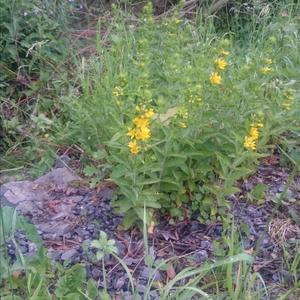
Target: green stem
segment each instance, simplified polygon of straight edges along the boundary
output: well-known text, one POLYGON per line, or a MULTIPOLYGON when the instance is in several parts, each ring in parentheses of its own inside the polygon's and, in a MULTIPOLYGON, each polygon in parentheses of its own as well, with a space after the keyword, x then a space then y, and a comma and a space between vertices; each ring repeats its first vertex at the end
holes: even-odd
POLYGON ((106 276, 106 272, 104 258, 102 260, 102 268, 103 280, 103 284, 105 292, 107 292, 106 276))

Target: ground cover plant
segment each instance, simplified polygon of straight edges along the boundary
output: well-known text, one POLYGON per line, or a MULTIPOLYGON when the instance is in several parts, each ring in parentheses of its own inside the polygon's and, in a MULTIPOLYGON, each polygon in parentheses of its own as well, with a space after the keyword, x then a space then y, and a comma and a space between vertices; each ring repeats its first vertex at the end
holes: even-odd
MULTIPOLYGON (((182 17, 185 4, 181 3, 165 17, 155 17, 151 3, 146 4, 138 19, 113 4, 109 23, 98 20, 93 55, 81 57, 70 82, 59 83, 52 95, 55 105, 47 106, 49 99, 42 96, 37 109, 43 113, 34 112, 30 118, 34 130, 26 136, 26 152, 35 160, 35 153, 42 158, 36 169, 44 172, 56 158, 65 165, 69 164, 58 156, 75 148, 81 153, 76 159, 78 173, 86 178, 91 188, 99 191, 108 187, 114 189, 113 207, 124 218, 119 229, 143 236, 142 254, 139 258, 149 270, 147 283, 143 284, 134 275, 140 263, 132 269, 127 264, 127 255, 132 252, 130 239, 127 254, 122 256, 116 242, 101 231, 98 239, 89 240, 88 246, 80 246, 99 270, 98 282, 91 279, 83 263, 63 266, 50 261, 33 226, 10 208, 1 206, 0 223, 0 260, 6 271, 1 274, 1 296, 5 299, 110 299, 115 296, 109 280, 117 266, 105 265, 112 259, 126 274, 127 289, 133 299, 273 299, 296 299, 299 291, 299 216, 297 186, 300 162, 299 46, 297 4, 287 1, 282 7, 278 3, 262 5, 263 9, 252 10, 250 15, 244 16, 242 10, 226 20, 216 20, 201 11, 192 20, 182 17), (177 256, 176 247, 187 247, 167 232, 167 241, 173 248, 173 257, 158 259, 155 254, 156 240, 162 226, 173 229, 186 222, 192 227, 191 221, 213 228, 222 227, 221 233, 211 234, 213 241, 212 256, 203 258, 200 264, 194 264, 189 254, 177 256), (264 241, 263 234, 247 245, 245 238, 251 236, 253 228, 239 216, 236 207, 245 203, 257 212, 268 205, 268 220, 264 221, 265 230, 281 251, 270 256, 282 255, 281 265, 288 278, 283 277, 277 290, 260 272, 261 266, 257 263, 259 248, 264 241), (267 166, 281 165, 287 168, 289 175, 279 181, 281 191, 268 197, 270 189, 262 174, 248 189, 244 187, 250 179, 267 162, 267 166), (34 258, 24 256, 15 237, 17 230, 23 230, 40 249, 34 258), (16 255, 11 258, 6 245, 13 245, 16 255), (163 280, 157 277, 158 271, 166 275, 163 280), (108 34, 103 36, 103 27, 108 34)), ((15 147, 23 138, 15 140, 7 135, 9 127, 16 128, 20 119, 14 124, 15 117, 0 116, 5 121, 3 145, 15 147)), ((186 235, 200 244, 209 234, 208 228, 201 237, 193 236, 193 230, 188 230, 186 235)), ((5 51, 6 60, 15 62, 5 51)))
POLYGON ((1 23, 0 28, 1 33, 0 42, 0 57, 1 63, 0 84, 1 88, 0 97, 0 137, 1 169, 19 167, 17 162, 29 164, 45 154, 46 150, 40 142, 40 137, 49 126, 54 115, 58 115, 57 103, 54 99, 62 95, 69 85, 67 79, 71 73, 69 67, 73 65, 76 55, 76 47, 69 37, 69 25, 72 18, 73 6, 67 3, 48 1, 1 1, 0 6, 1 23), (72 42, 74 47, 72 54, 68 47, 72 42), (65 70, 62 75, 61 69, 65 70), (60 79, 57 74, 61 74, 60 79))

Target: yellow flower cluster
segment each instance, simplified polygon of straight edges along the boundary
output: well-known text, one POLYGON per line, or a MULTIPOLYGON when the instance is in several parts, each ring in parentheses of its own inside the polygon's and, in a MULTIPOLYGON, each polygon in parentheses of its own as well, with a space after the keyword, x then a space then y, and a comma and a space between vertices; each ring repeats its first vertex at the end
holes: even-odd
POLYGON ((220 54, 222 54, 224 56, 228 56, 229 54, 229 52, 223 49, 220 50, 220 54))
POLYGON ((282 106, 285 108, 283 109, 290 110, 292 105, 294 101, 294 96, 292 92, 291 91, 287 91, 285 94, 285 98, 283 104, 282 102, 282 106))
POLYGON ((202 102, 202 91, 203 89, 201 84, 196 84, 196 85, 191 87, 186 90, 186 99, 188 103, 192 105, 195 104, 197 105, 202 102))
POLYGON ((212 72, 210 76, 210 81, 212 84, 216 84, 217 85, 221 84, 222 80, 222 78, 219 74, 218 72, 212 72))
POLYGON ((265 60, 265 64, 266 62, 267 66, 262 67, 260 70, 262 74, 267 74, 271 72, 272 70, 273 69, 267 65, 270 65, 273 63, 272 59, 268 58, 266 59, 265 60))
MULTIPOLYGON (((218 57, 220 58, 215 59, 214 63, 217 69, 221 71, 226 69, 228 66, 228 62, 222 57, 218 57)), ((213 84, 217 85, 221 84, 222 80, 222 79, 221 75, 217 72, 212 72, 210 76, 210 82, 213 84)), ((229 52, 223 49, 221 49, 220 54, 224 56, 228 56, 229 54, 229 52)))
POLYGON ((265 60, 266 64, 271 65, 273 63, 272 59, 268 58, 265 60))
POLYGON ((217 68, 221 70, 227 69, 226 68, 228 65, 228 63, 225 59, 221 58, 217 58, 214 62, 217 68))
POLYGON ((118 97, 123 96, 124 93, 122 87, 118 86, 117 86, 113 89, 112 94, 113 96, 118 97))
POLYGON ((187 128, 187 123, 189 116, 189 114, 187 108, 183 107, 180 107, 177 113, 177 114, 182 120, 179 124, 180 127, 183 128, 187 128))
POLYGON ((128 130, 127 134, 131 139, 131 140, 128 144, 128 146, 132 154, 137 155, 140 151, 140 146, 139 146, 137 141, 141 140, 144 141, 150 139, 151 135, 150 124, 150 120, 153 116, 154 114, 154 110, 152 109, 146 109, 148 110, 144 110, 143 114, 137 117, 135 117, 133 121, 134 127, 128 130))
POLYGON ((263 127, 263 126, 262 122, 252 123, 251 125, 249 133, 244 139, 244 146, 246 149, 255 151, 257 147, 257 143, 259 136, 259 131, 258 129, 263 127))
POLYGON ((272 70, 272 68, 266 66, 264 67, 263 67, 260 69, 261 73, 266 74, 270 73, 272 70))

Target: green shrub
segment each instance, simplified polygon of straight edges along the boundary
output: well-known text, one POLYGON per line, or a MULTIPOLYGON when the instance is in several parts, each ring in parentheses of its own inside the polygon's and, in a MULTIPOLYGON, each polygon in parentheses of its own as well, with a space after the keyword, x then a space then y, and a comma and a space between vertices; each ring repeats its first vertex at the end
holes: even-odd
POLYGON ((248 43, 248 49, 238 47, 233 35, 218 37, 214 31, 212 23, 201 24, 180 20, 175 16, 155 23, 148 4, 138 27, 128 26, 121 19, 115 20, 110 50, 98 45, 99 55, 91 59, 84 71, 82 86, 83 96, 69 100, 68 107, 70 121, 64 129, 64 140, 68 137, 80 143, 89 153, 102 162, 98 167, 111 168, 111 179, 119 186, 119 194, 114 204, 126 217, 124 226, 128 227, 142 219, 145 205, 147 209, 149 223, 154 217, 153 213, 161 208, 173 217, 182 217, 187 206, 199 211, 201 220, 213 220, 226 214, 229 203, 225 198, 239 190, 235 186, 236 181, 252 173, 260 158, 268 154, 275 138, 299 125, 299 105, 295 82, 298 72, 292 61, 297 62, 298 58, 294 57, 297 42, 295 33, 287 29, 285 21, 261 28, 261 35, 267 37, 254 44, 248 43))

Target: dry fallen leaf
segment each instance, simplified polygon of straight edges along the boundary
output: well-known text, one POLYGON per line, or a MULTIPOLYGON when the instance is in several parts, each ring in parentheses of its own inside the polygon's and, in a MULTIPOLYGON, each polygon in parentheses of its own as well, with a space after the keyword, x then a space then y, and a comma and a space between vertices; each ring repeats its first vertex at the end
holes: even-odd
POLYGON ((14 278, 18 278, 22 275, 22 271, 14 271, 12 274, 12 275, 14 278))
POLYGON ((249 255, 253 255, 254 251, 254 248, 249 248, 251 249, 244 250, 245 253, 249 255))
POLYGON ((166 124, 167 124, 167 126, 170 121, 169 119, 176 115, 177 111, 178 111, 178 107, 175 107, 168 109, 166 113, 164 114, 159 114, 159 118, 161 122, 166 124))
POLYGON ((176 276, 176 274, 175 270, 172 264, 170 262, 168 265, 168 268, 166 272, 167 274, 168 279, 172 279, 171 280, 176 276))
POLYGON ((155 225, 156 224, 152 221, 148 227, 148 234, 153 234, 155 225))
POLYGON ((39 186, 39 185, 40 184, 36 183, 32 186, 32 190, 37 190, 39 186))

